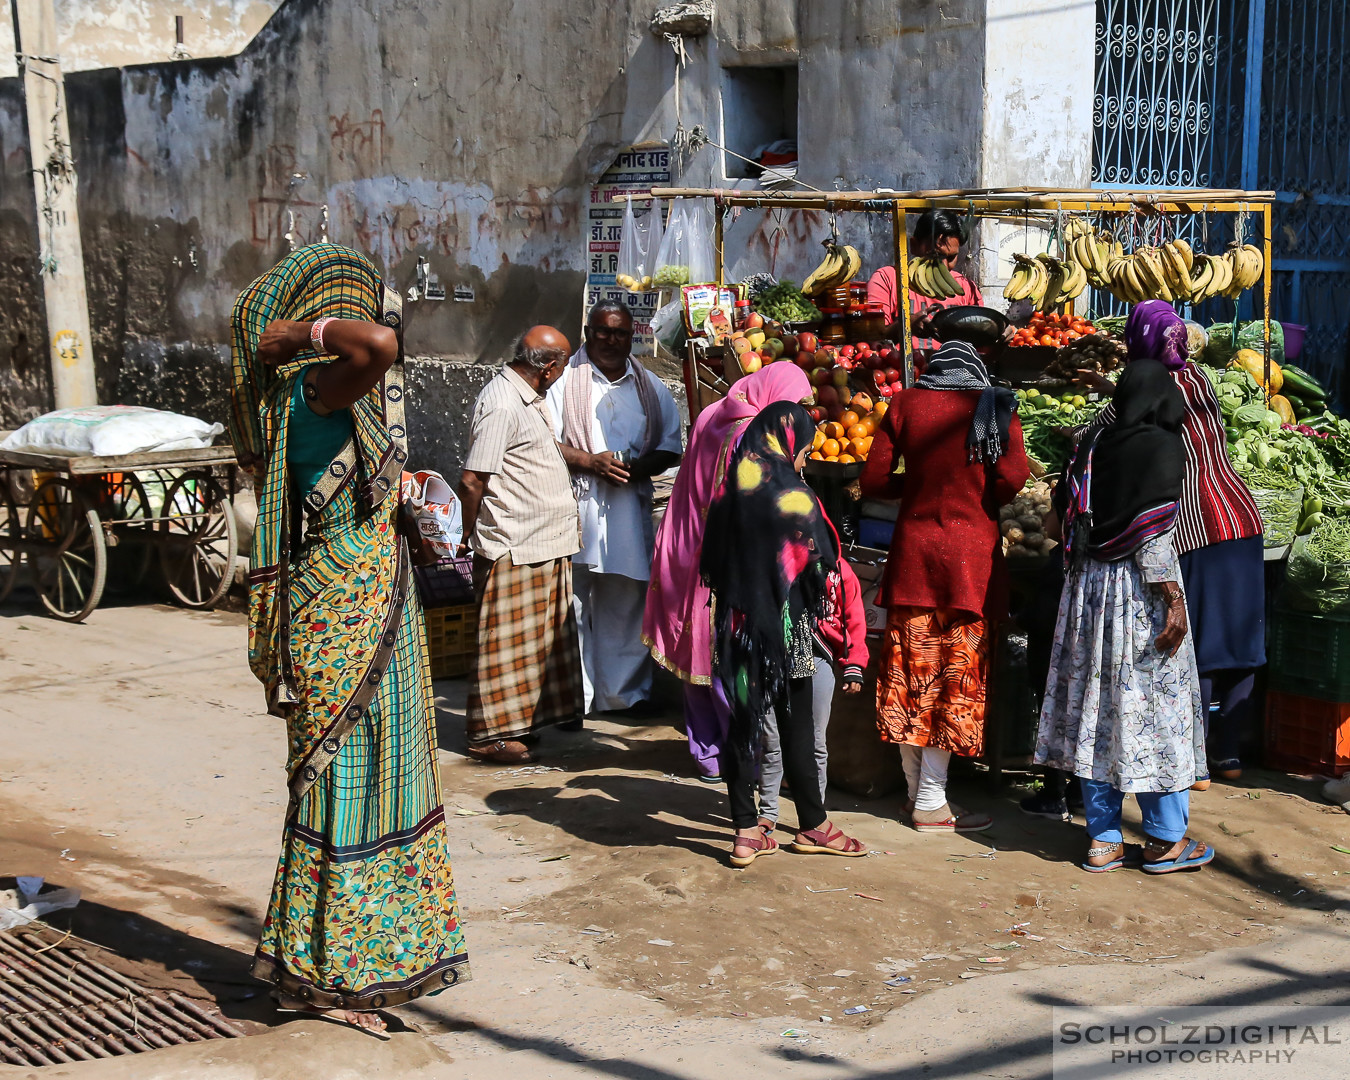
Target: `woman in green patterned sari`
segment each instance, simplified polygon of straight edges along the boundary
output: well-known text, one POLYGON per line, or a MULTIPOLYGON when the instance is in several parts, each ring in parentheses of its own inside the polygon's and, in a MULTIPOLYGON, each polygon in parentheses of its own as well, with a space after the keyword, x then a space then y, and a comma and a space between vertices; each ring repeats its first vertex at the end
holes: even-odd
POLYGON ((396 294, 386 291, 373 264, 364 255, 332 243, 298 249, 242 292, 233 310, 232 438, 240 461, 257 475, 259 514, 251 552, 249 664, 266 689, 269 711, 287 720, 289 801, 279 866, 254 965, 254 975, 273 983, 280 1007, 322 1013, 381 1035, 385 1025, 373 1010, 405 1003, 470 977, 453 885, 435 751, 434 707, 422 616, 405 542, 397 531, 398 488, 407 449, 396 294))

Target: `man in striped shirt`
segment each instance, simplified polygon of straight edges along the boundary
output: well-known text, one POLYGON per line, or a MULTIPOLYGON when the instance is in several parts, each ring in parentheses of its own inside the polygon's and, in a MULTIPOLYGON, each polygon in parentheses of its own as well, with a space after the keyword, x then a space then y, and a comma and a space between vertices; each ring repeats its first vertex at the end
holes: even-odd
POLYGON ((478 653, 467 706, 468 754, 485 761, 515 763, 532 760, 526 741, 546 725, 578 726, 583 703, 576 620, 573 612, 572 557, 579 549, 579 517, 569 471, 555 438, 544 395, 566 366, 571 349, 566 337, 553 327, 535 326, 519 339, 512 360, 483 388, 475 402, 468 449, 461 480, 465 553, 471 544, 474 555, 474 582, 479 604, 478 653))

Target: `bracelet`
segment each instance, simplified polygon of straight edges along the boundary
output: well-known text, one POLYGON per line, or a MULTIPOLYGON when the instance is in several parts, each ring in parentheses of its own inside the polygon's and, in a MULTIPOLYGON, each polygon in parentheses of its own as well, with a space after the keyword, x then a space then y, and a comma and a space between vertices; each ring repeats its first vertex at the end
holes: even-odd
POLYGON ((310 341, 316 352, 321 355, 329 355, 323 344, 323 331, 329 323, 336 321, 334 317, 324 317, 312 322, 310 333, 310 341))

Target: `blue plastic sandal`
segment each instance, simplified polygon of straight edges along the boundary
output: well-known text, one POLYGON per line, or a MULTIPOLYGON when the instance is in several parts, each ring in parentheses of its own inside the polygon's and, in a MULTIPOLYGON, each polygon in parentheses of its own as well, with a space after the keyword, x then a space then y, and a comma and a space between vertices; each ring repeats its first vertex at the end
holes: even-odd
POLYGON ((1197 869, 1211 862, 1216 854, 1212 845, 1205 844, 1205 852, 1201 855, 1194 854, 1202 842, 1191 839, 1179 854, 1172 859, 1158 861, 1146 861, 1142 867, 1145 872, 1153 874, 1163 874, 1185 870, 1197 869))

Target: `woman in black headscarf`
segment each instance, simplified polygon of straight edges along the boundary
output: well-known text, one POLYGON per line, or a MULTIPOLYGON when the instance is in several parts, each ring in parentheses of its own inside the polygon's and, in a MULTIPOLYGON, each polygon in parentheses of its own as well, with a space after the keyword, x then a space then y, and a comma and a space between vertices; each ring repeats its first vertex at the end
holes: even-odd
POLYGON ((1187 837, 1190 787, 1205 766, 1201 698, 1178 561, 1172 540, 1184 478, 1185 452, 1180 430, 1186 404, 1164 365, 1154 360, 1139 360, 1128 367, 1115 392, 1113 422, 1087 436, 1079 446, 1057 497, 1063 522, 1066 575, 1034 761, 1075 774, 1081 778, 1090 844, 1083 868, 1092 872, 1110 872, 1138 859, 1126 848, 1120 828, 1123 793, 1133 793, 1141 809, 1146 837, 1142 868, 1155 874, 1197 868, 1214 859, 1213 847, 1187 837))
POLYGON ((722 760, 736 835, 731 860, 738 868, 778 849, 775 840, 759 827, 755 801, 756 744, 766 715, 772 707, 781 742, 784 767, 793 791, 800 823, 791 850, 807 854, 866 855, 866 848, 827 821, 816 760, 812 694, 816 660, 813 643, 818 622, 826 615, 840 556, 838 540, 815 495, 799 475, 814 434, 814 424, 801 405, 779 402, 766 407, 748 426, 730 461, 725 486, 708 511, 700 569, 712 593, 715 613, 713 671, 722 684, 731 708, 729 747, 722 760))

